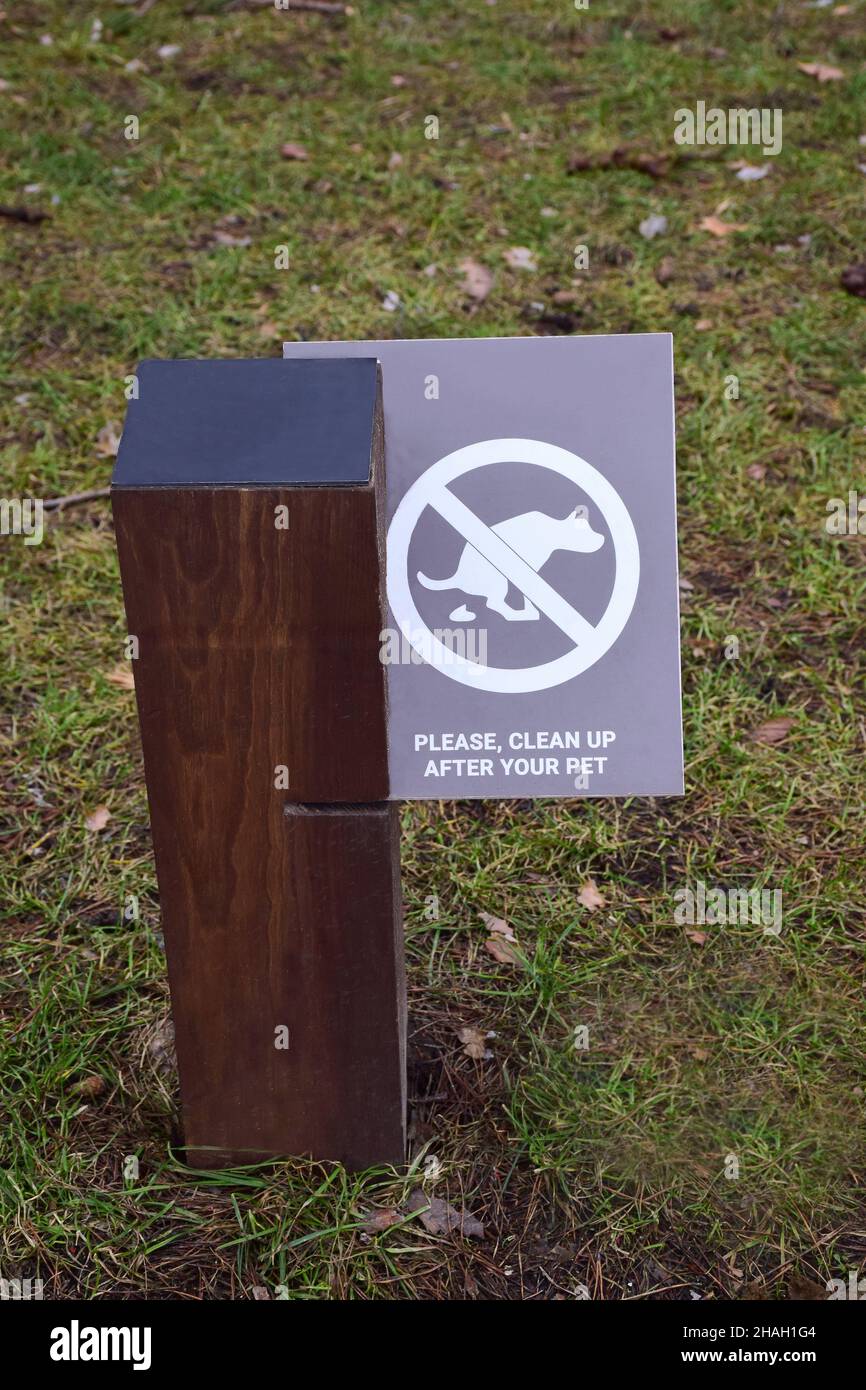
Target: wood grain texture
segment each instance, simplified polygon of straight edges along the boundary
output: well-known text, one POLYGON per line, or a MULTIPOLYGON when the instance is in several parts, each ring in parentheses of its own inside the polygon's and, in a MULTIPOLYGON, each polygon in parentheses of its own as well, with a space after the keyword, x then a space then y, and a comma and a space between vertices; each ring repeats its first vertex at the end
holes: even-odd
POLYGON ((273 787, 274 767, 288 767, 288 798, 294 801, 374 802, 388 797, 384 667, 378 659, 382 619, 374 489, 342 487, 297 489, 169 488, 114 490, 112 497, 129 632, 139 638, 140 654, 134 666, 146 760, 153 749, 148 775, 170 780, 172 807, 195 793, 203 770, 214 787, 222 781, 233 805, 258 796, 264 776, 273 787), (273 526, 276 506, 288 507, 289 529, 281 532, 273 526))
POLYGON ((379 632, 384 623, 379 419, 374 479, 366 486, 284 488, 118 488, 112 493, 129 633, 139 638, 139 658, 133 663, 175 1024, 185 1136, 191 1162, 217 1166, 281 1154, 309 1154, 359 1167, 404 1159, 405 1027, 396 807, 384 804, 388 794, 384 668, 379 660, 379 632), (289 530, 274 528, 275 507, 288 506, 289 530), (288 766, 288 789, 275 788, 275 767, 288 766), (278 1027, 289 1029, 289 1049, 274 1047, 278 1027))

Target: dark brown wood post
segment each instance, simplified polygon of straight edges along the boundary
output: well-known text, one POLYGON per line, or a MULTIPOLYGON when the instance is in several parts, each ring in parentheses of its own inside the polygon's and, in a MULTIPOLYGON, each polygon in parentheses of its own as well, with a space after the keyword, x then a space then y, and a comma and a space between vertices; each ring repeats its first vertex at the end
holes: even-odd
POLYGON ((342 1161, 352 1168, 403 1161, 405 1121, 405 1016, 396 806, 388 803, 385 671, 378 654, 385 620, 383 430, 378 363, 371 359, 273 361, 244 362, 152 361, 140 367, 113 479, 112 498, 134 672, 174 1017, 187 1157, 195 1165, 218 1166, 289 1154, 342 1161))

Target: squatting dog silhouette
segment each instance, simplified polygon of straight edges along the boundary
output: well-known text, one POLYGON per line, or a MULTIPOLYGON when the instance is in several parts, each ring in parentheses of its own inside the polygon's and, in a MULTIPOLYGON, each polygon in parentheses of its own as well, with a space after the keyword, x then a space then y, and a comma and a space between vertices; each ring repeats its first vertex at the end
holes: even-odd
MULTIPOLYGON (((600 549, 605 537, 594 531, 589 524, 586 506, 579 506, 561 520, 537 511, 524 513, 496 524, 491 529, 537 572, 542 568, 555 550, 568 550, 579 553, 590 553, 600 549)), ((433 590, 460 589, 466 594, 485 597, 487 608, 500 614, 508 621, 537 620, 540 612, 525 595, 523 608, 515 608, 507 603, 509 582, 506 576, 467 542, 461 554, 456 572, 449 578, 433 579, 418 571, 417 578, 427 588, 433 590)), ((467 621, 474 616, 464 607, 451 615, 453 619, 467 621)))

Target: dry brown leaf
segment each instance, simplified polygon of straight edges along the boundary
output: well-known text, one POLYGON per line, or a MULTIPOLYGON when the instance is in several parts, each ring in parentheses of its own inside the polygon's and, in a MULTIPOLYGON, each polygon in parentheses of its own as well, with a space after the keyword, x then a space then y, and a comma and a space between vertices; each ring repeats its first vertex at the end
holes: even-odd
POLYGON ((523 962, 514 945, 509 941, 499 936, 491 936, 484 943, 487 950, 498 962, 513 965, 522 966, 523 962))
POLYGON ((403 1216, 397 1208, 386 1208, 384 1209, 374 1209, 364 1215, 359 1224, 361 1229, 371 1235, 388 1229, 402 1220, 403 1216))
POLYGON ((764 744, 775 744, 784 740, 787 736, 794 723, 793 718, 781 717, 769 721, 759 726, 748 735, 752 741, 764 744))
POLYGON ((455 1230, 466 1236, 481 1238, 484 1234, 484 1225, 470 1214, 464 1211, 459 1211, 441 1198, 427 1196, 419 1187, 413 1191, 406 1205, 409 1211, 419 1212, 422 1225, 432 1235, 443 1235, 455 1230))
POLYGON ((701 219, 700 228, 719 238, 723 238, 734 232, 747 230, 747 224, 727 223, 713 213, 701 219))
POLYGON ((685 934, 693 943, 700 946, 706 943, 707 937, 707 933, 695 930, 687 930, 685 934))
POLYGON ((478 303, 484 302, 492 287, 494 278, 492 272, 484 266, 469 257, 460 262, 458 268, 464 273, 463 291, 478 303))
POLYGON ((460 1028, 458 1035, 463 1046, 462 1052, 471 1058, 478 1060, 482 1060, 489 1055, 485 1035, 478 1029, 470 1027, 460 1028))
POLYGON ((88 831, 95 833, 102 831, 106 827, 111 815, 108 807, 104 805, 100 805, 93 810, 85 819, 85 825, 88 831))
POLYGON ((482 921, 490 932, 496 934, 500 934, 510 941, 515 941, 516 937, 512 927, 504 919, 485 912, 480 912, 479 915, 482 921))
POLYGON ((91 1075, 76 1083, 73 1089, 79 1094, 91 1098, 96 1098, 106 1090, 105 1083, 102 1077, 98 1075, 91 1075))
POLYGON ((798 69, 807 75, 815 77, 821 83, 837 80, 845 80, 845 74, 840 68, 821 63, 797 63, 798 69))
POLYGON ((176 1067, 176 1060, 174 1036, 174 1026, 171 1021, 167 1021, 155 1032, 148 1045, 148 1051, 158 1072, 172 1072, 176 1067))
POLYGON ((580 903, 591 911, 595 911, 606 905, 606 900, 597 887, 596 883, 593 879, 589 879, 581 888, 578 894, 578 899, 580 903))
POLYGON ((285 142, 281 147, 280 152, 282 157, 287 160, 306 161, 309 157, 308 152, 305 147, 298 143, 292 142, 285 142))
POLYGON ((116 457, 119 448, 122 426, 117 421, 109 421, 98 432, 96 444, 96 452, 105 457, 116 457))
POLYGON ((121 665, 116 668, 107 675, 107 681, 124 689, 134 690, 134 676, 132 668, 128 666, 121 665))
POLYGON ((655 271, 655 278, 660 285, 665 285, 674 279, 676 271, 676 264, 672 256, 664 256, 655 271))
POLYGON ((267 321, 258 328, 259 336, 269 339, 273 339, 281 336, 281 332, 277 325, 271 321, 267 321))
POLYGON ((572 173, 601 169, 632 169, 657 179, 662 178, 669 172, 671 161, 668 155, 654 155, 633 151, 626 147, 618 147, 612 151, 597 155, 578 155, 569 160, 567 172, 572 173))

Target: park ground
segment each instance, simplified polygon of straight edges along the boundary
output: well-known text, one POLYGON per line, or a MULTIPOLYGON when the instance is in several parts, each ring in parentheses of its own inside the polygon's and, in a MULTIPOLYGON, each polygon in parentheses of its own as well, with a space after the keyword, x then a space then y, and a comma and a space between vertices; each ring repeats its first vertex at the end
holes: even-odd
POLYGON ((864 536, 826 532, 827 501, 864 485, 864 302, 848 269, 866 260, 866 6, 744 3, 567 3, 563 0, 360 2, 348 17, 211 1, 143 4, 6 1, 0 21, 0 432, 4 495, 57 498, 106 487, 124 408, 124 379, 144 356, 277 356, 283 338, 674 332, 676 362, 686 790, 684 799, 420 804, 405 808, 403 850, 411 1035, 412 1169, 357 1175, 300 1161, 242 1171, 195 1174, 181 1162, 164 954, 110 507, 104 496, 50 511, 42 545, 2 537, 2 973, 0 977, 0 1275, 42 1278, 47 1298, 654 1299, 823 1297, 826 1279, 866 1271, 864 1068, 864 536), (674 111, 696 103, 782 109, 782 151, 674 145, 674 111), (697 883, 782 891, 785 921, 778 936, 751 922, 691 929, 674 920, 676 891, 697 883), (288 246, 289 270, 275 270, 274 246, 288 246), (653 215, 667 220, 655 237, 639 229, 653 215))

